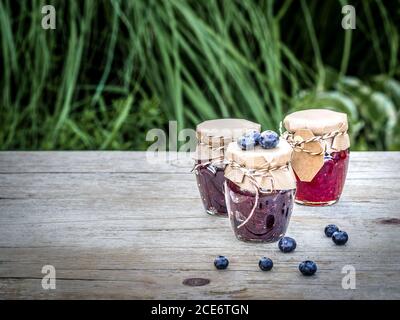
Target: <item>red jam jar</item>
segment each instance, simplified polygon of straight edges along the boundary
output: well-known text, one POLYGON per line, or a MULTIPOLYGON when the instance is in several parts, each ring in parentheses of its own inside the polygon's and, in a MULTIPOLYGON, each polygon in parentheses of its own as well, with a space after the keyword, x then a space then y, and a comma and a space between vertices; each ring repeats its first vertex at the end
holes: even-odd
POLYGON ((228 216, 227 211, 224 193, 224 170, 226 166, 225 151, 229 143, 234 142, 236 143, 236 139, 245 133, 252 130, 260 132, 261 125, 242 119, 217 119, 203 122, 197 125, 196 131, 197 141, 198 141, 196 151, 193 156, 195 161, 194 170, 201 198, 205 209, 208 214, 222 216, 228 216))
POLYGON ((284 236, 288 226, 294 203, 296 182, 290 163, 292 147, 282 138, 277 147, 272 149, 264 149, 257 145, 254 150, 243 150, 235 143, 231 143, 228 147, 226 154, 229 163, 225 170, 225 198, 232 228, 237 239, 250 242, 275 242, 284 236))
POLYGON ((347 133, 348 127, 347 114, 324 109, 309 109, 296 112, 286 116, 283 122, 287 131, 283 135, 292 146, 294 150, 292 158, 292 166, 294 170, 297 182, 296 203, 306 205, 317 206, 330 205, 336 203, 339 199, 342 193, 348 169, 350 140, 347 133))

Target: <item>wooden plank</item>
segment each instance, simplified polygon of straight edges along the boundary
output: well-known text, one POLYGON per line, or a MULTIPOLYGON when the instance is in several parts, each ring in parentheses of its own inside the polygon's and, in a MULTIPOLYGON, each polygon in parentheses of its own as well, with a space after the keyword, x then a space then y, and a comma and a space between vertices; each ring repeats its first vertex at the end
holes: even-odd
MULTIPOLYGON (((159 159, 150 158, 153 163, 149 163, 145 152, 100 151, 81 152, 77 151, 41 152, 19 152, 1 152, 0 161, 0 173, 20 173, 27 172, 48 173, 52 172, 73 173, 93 172, 96 173, 105 172, 124 173, 128 172, 171 173, 183 173, 190 174, 190 170, 192 165, 192 161, 189 154, 175 153, 161 154, 159 159)), ((398 160, 400 152, 381 152, 377 153, 365 152, 351 152, 350 156, 351 160, 351 166, 355 166, 351 174, 368 179, 366 173, 371 174, 377 172, 385 177, 399 178, 400 174, 398 160), (385 165, 382 165, 383 159, 385 160, 385 165)))
POLYGON ((331 207, 315 208, 296 205, 287 234, 294 237, 298 243, 296 251, 290 254, 280 254, 276 244, 253 244, 240 242, 235 239, 227 219, 208 216, 203 212, 193 176, 190 172, 190 159, 176 164, 148 165, 142 152, 1 152, 0 157, 0 298, 118 298, 123 299, 138 298, 257 299, 298 298, 347 299, 362 298, 371 299, 400 298, 400 240, 398 236, 400 217, 397 202, 400 186, 399 167, 400 153, 352 153, 348 178, 341 202, 331 207), (327 223, 335 223, 348 232, 351 238, 345 247, 337 247, 322 232, 327 223), (46 264, 53 264, 57 271, 57 289, 48 291, 41 289, 41 267, 46 264), (357 290, 342 290, 342 266, 352 264, 357 270, 357 290), (315 277, 308 278, 301 276, 297 269, 298 263, 307 258, 317 261, 319 270, 315 277), (220 253, 230 258, 229 269, 221 272, 213 269, 213 258, 220 253), (273 259, 275 266, 271 273, 260 272, 257 265, 259 257, 267 255, 273 259), (193 287, 182 284, 187 278, 203 278, 211 280, 209 284, 199 287, 193 287))

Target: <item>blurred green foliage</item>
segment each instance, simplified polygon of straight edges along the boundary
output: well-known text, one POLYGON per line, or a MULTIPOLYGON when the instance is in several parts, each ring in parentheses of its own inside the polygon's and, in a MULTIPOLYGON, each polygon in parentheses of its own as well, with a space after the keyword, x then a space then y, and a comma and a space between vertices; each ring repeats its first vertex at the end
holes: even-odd
POLYGON ((303 108, 321 107, 345 111, 349 116, 354 150, 400 150, 399 111, 400 107, 399 56, 399 1, 314 1, 280 1, 208 0, 200 1, 166 0, 52 1, 48 3, 38 0, 0 0, 0 91, 0 145, 2 150, 105 149, 144 150, 149 142, 145 141, 146 132, 153 128, 168 128, 168 120, 177 120, 179 128, 194 127, 199 121, 221 117, 241 117, 260 122, 264 128, 276 129, 286 113, 303 108), (57 14, 57 30, 43 30, 41 26, 41 7, 46 4, 54 4, 57 14), (343 4, 354 4, 357 15, 357 30, 344 30, 341 26, 343 4))

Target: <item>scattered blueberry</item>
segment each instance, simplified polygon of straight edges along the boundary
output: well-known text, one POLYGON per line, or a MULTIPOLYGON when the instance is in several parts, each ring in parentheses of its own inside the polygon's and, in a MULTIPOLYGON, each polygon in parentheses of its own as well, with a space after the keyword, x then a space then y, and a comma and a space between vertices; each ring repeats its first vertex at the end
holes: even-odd
POLYGON ((339 229, 336 225, 332 224, 330 224, 326 226, 324 231, 326 236, 328 237, 332 237, 333 233, 337 231, 339 231, 339 229))
POLYGON ((344 231, 337 231, 333 233, 332 238, 333 242, 337 245, 344 245, 348 240, 348 234, 344 231))
POLYGON ((262 147, 266 149, 270 149, 274 148, 278 145, 279 141, 279 136, 276 132, 269 130, 268 130, 261 133, 259 139, 259 143, 261 146, 262 147))
POLYGON ((278 245, 279 249, 283 252, 286 253, 294 251, 296 247, 296 241, 292 238, 288 237, 284 237, 279 240, 278 245))
POLYGON ((315 262, 308 260, 304 261, 299 264, 299 269, 302 274, 306 276, 310 276, 314 274, 317 270, 317 266, 315 262))
POLYGON ((239 146, 240 146, 242 150, 247 150, 254 149, 255 145, 256 145, 256 141, 253 135, 246 134, 238 138, 237 142, 239 146))
POLYGON ((259 260, 259 266, 261 270, 265 271, 269 271, 271 270, 273 266, 273 262, 270 258, 264 257, 259 260))
POLYGON ((227 268, 229 264, 229 260, 224 256, 219 256, 214 260, 214 264, 217 269, 222 270, 220 269, 225 269, 227 268))

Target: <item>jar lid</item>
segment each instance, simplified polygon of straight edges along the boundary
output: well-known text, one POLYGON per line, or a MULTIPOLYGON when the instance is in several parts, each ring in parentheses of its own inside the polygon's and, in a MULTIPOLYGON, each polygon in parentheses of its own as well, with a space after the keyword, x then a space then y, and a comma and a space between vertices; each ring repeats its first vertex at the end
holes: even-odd
POLYGON ((285 117, 283 121, 284 126, 289 132, 293 133, 301 129, 307 129, 311 130, 314 135, 322 135, 330 133, 335 131, 346 132, 348 128, 347 114, 325 109, 308 109, 306 110, 298 111, 290 114, 285 117))
POLYGON ((234 142, 229 144, 226 153, 226 158, 228 161, 228 165, 225 170, 225 177, 234 182, 242 188, 253 192, 256 186, 261 189, 272 190, 288 190, 296 188, 295 179, 290 163, 292 152, 292 148, 286 140, 281 138, 276 148, 270 149, 265 149, 260 146, 256 146, 253 150, 243 150, 234 142))
POLYGON ((229 143, 236 141, 242 135, 251 130, 260 131, 262 125, 243 119, 217 119, 205 121, 197 125, 196 132, 198 143, 196 150, 191 156, 196 160, 208 160, 212 161, 216 160, 220 160, 224 158, 225 151, 229 143))
POLYGON ((197 125, 196 131, 198 140, 201 142, 209 143, 210 138, 216 138, 212 140, 218 141, 217 137, 226 140, 235 140, 239 137, 245 133, 250 130, 261 131, 261 125, 244 119, 237 119, 229 118, 227 119, 218 119, 205 121, 197 125))
POLYGON ((269 149, 265 149, 258 145, 254 149, 248 150, 242 150, 237 143, 230 143, 226 151, 226 160, 236 162, 241 166, 250 169, 259 169, 267 167, 278 167, 286 165, 291 159, 292 151, 293 150, 289 143, 285 139, 281 138, 276 148, 269 149))

